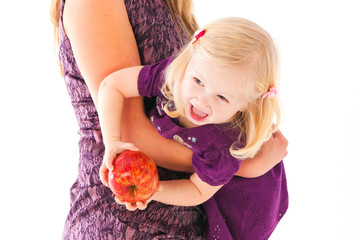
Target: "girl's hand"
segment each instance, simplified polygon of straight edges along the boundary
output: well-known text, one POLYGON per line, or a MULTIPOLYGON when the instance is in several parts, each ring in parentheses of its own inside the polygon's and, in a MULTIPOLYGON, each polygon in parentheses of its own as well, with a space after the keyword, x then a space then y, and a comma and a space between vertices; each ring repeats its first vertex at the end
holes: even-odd
POLYGON ((139 151, 139 150, 136 146, 131 143, 121 142, 123 141, 115 140, 117 141, 112 141, 105 144, 105 151, 102 164, 100 167, 100 169, 99 173, 101 182, 108 187, 109 187, 108 180, 108 171, 112 171, 114 169, 113 165, 113 161, 114 161, 117 155, 126 150, 139 151))
POLYGON ((287 149, 288 143, 287 139, 286 139, 279 129, 273 133, 269 140, 263 144, 260 150, 255 157, 249 159, 245 159, 242 163, 239 170, 235 175, 248 178, 252 178, 260 176, 264 174, 271 169, 276 165, 284 158, 285 158, 288 153, 287 149))
MULTIPOLYGON (((288 143, 288 141, 281 132, 280 130, 275 131, 270 139, 272 141, 268 141, 270 146, 265 146, 265 147, 270 148, 275 152, 271 155, 275 158, 275 162, 278 163, 286 157, 288 153, 287 149, 288 143), (274 142, 275 144, 271 143, 274 142), (277 161, 276 159, 277 157, 277 161)), ((264 150, 267 151, 271 154, 271 153, 270 150, 264 150)))
POLYGON ((287 150, 288 142, 287 140, 281 132, 282 131, 278 130, 277 131, 273 133, 269 140, 263 144, 259 152, 259 156, 255 156, 255 158, 258 158, 267 163, 272 167, 276 165, 283 159, 287 156, 288 152, 287 150))
POLYGON ((125 205, 126 209, 130 211, 134 211, 137 209, 141 210, 145 210, 146 209, 148 204, 162 191, 163 188, 160 183, 159 186, 159 188, 157 190, 153 195, 153 196, 146 200, 147 201, 133 203, 127 202, 123 202, 116 196, 115 195, 115 200, 118 204, 125 205))

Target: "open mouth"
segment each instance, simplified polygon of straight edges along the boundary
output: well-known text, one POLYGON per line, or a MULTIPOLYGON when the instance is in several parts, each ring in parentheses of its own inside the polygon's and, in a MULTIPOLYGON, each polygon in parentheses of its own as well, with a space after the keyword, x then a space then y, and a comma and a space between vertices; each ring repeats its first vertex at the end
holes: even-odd
POLYGON ((197 121, 201 121, 205 119, 208 115, 207 113, 203 112, 192 105, 191 104, 190 113, 192 118, 197 121))

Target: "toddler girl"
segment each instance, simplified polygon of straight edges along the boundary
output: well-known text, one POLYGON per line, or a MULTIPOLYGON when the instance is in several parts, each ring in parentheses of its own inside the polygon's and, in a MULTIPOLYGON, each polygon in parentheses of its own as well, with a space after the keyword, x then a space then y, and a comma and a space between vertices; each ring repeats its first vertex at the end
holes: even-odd
MULTIPOLYGON (((252 158, 277 129, 279 124, 280 116, 279 100, 277 94, 277 53, 270 35, 255 23, 241 18, 223 18, 210 24, 196 34, 194 40, 187 45, 177 57, 169 58, 150 66, 129 68, 114 72, 103 81, 99 93, 98 109, 105 147, 105 153, 100 175, 104 184, 108 185, 105 179, 106 170, 113 170, 112 163, 116 155, 125 150, 138 150, 133 144, 121 142, 121 123, 123 103, 124 99, 137 96, 157 97, 157 106, 151 111, 151 119, 160 134, 165 137, 177 140, 193 150, 192 164, 195 171, 188 179, 160 181, 159 191, 148 201, 134 204, 118 202, 130 210, 145 209, 151 200, 173 205, 192 206, 204 203, 233 178, 234 174, 238 171, 243 159, 252 158)), ((219 198, 216 204, 231 209, 232 213, 227 213, 226 225, 236 226, 247 220, 237 214, 236 204, 237 196, 243 191, 232 187, 228 193, 225 187, 221 194, 233 195, 229 198, 219 198)), ((246 164, 247 172, 253 173, 251 177, 259 177, 279 163, 262 161, 246 164)), ((279 209, 281 217, 285 212, 287 207, 287 191, 281 191, 283 203, 279 209)), ((223 239, 241 237, 235 226, 223 239)), ((213 210, 205 207, 208 212, 213 210)))

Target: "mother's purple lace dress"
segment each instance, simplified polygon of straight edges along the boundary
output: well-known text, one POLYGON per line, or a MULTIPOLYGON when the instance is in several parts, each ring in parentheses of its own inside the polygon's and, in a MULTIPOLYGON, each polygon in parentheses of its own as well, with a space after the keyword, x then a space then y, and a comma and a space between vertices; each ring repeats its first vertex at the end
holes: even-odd
MULTIPOLYGON (((101 183, 98 174, 104 150, 99 124, 98 115, 88 89, 76 64, 69 40, 64 32, 62 25, 63 0, 61 9, 60 30, 60 61, 63 66, 65 81, 78 122, 80 139, 79 144, 79 166, 78 177, 71 188, 71 206, 65 225, 62 239, 94 239, 98 240, 125 239, 194 239, 201 238, 206 220, 201 210, 196 207, 181 207, 169 206, 153 201, 145 211, 130 212, 115 202, 109 189, 101 183)), ((131 24, 133 28, 137 42, 142 64, 148 64, 153 63, 173 54, 181 47, 180 41, 173 21, 166 5, 162 0, 151 1, 147 0, 131 0, 125 2, 131 24)), ((162 179, 184 178, 188 175, 175 173, 159 168, 159 174, 162 179)))

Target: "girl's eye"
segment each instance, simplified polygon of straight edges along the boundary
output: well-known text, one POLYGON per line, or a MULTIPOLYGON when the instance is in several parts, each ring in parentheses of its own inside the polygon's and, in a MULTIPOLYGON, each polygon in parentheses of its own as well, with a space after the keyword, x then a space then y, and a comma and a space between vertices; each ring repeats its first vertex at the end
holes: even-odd
POLYGON ((196 83, 197 84, 201 86, 205 86, 204 85, 201 80, 197 79, 199 78, 194 78, 194 80, 196 83))
POLYGON ((223 101, 228 103, 229 102, 228 99, 221 95, 217 95, 218 98, 223 101))

